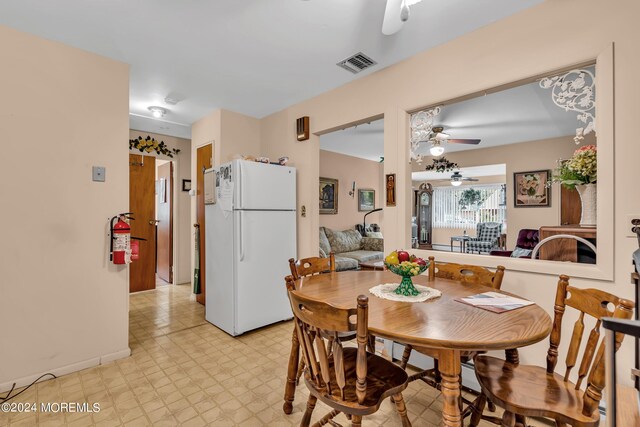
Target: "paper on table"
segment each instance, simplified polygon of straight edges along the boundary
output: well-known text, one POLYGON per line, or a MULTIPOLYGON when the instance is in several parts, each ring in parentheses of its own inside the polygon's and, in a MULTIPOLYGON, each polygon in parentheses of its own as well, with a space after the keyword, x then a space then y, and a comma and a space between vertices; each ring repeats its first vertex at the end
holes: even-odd
POLYGON ((512 305, 525 306, 533 304, 534 302, 494 292, 485 292, 487 293, 480 294, 465 298, 461 298, 462 301, 471 305, 478 306, 510 306, 512 305))

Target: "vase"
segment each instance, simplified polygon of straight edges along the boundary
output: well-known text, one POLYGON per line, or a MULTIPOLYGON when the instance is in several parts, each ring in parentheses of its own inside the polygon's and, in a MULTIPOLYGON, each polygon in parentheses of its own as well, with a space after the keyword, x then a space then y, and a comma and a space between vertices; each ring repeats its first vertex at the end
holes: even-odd
POLYGON ((584 184, 582 185, 577 185, 576 188, 580 196, 582 210, 580 222, 580 226, 596 226, 597 220, 596 214, 597 202, 597 188, 596 184, 584 184))
POLYGON ((399 286, 393 291, 397 294, 407 296, 416 296, 421 293, 413 286, 412 280, 410 276, 402 276, 402 280, 399 286))

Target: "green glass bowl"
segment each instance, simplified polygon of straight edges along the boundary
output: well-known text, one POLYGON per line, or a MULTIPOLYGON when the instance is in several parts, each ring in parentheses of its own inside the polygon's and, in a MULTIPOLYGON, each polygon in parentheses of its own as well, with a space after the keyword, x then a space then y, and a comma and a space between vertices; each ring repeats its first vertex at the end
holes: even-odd
POLYGON ((411 273, 410 269, 405 268, 398 264, 388 264, 385 260, 384 264, 387 268, 387 269, 393 273, 403 277, 410 277, 415 276, 421 274, 428 269, 428 261, 426 265, 418 267, 417 273, 411 273))

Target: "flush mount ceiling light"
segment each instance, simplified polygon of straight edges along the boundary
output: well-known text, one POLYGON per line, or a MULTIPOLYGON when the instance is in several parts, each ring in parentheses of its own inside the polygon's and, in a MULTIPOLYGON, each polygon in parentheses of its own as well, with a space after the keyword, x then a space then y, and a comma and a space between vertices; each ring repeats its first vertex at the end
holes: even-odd
POLYGON ((148 107, 148 109, 152 114, 154 118, 162 118, 168 111, 168 110, 162 107, 156 106, 152 106, 148 107))

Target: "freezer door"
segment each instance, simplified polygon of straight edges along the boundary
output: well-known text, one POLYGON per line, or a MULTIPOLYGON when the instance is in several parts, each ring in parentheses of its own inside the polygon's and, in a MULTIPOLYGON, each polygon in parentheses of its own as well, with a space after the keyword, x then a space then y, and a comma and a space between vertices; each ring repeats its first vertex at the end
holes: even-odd
POLYGON ((205 316, 206 320, 228 333, 234 336, 235 303, 234 248, 233 215, 229 213, 225 216, 217 203, 212 205, 205 205, 205 233, 206 263, 205 316))
POLYGON ((232 164, 235 197, 233 209, 270 210, 296 210, 296 168, 240 160, 234 160, 232 164))
POLYGON ((296 258, 296 224, 295 211, 233 211, 237 228, 236 275, 237 279, 236 294, 236 333, 241 333, 293 317, 286 291, 284 279, 290 272, 287 259, 296 258))

